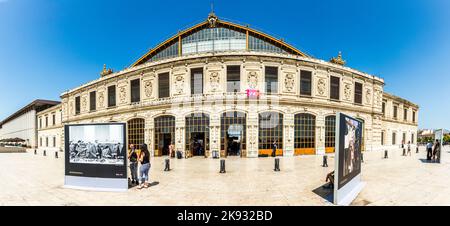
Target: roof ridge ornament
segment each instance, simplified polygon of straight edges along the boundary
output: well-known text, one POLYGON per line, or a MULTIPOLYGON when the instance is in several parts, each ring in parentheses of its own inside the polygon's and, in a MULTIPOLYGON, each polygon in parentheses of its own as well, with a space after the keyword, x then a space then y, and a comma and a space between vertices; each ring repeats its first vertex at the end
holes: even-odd
POLYGON ((345 62, 347 61, 343 60, 341 51, 340 50, 337 57, 333 57, 330 61, 332 63, 337 64, 343 66, 347 63, 345 62))
POLYGON ((213 9, 212 7, 211 11, 208 16, 207 20, 209 24, 210 28, 212 28, 216 27, 216 24, 218 20, 218 18, 215 14, 213 10, 213 9))
POLYGON ((106 68, 106 64, 104 64, 103 67, 103 69, 100 74, 102 78, 103 77, 105 76, 113 73, 113 70, 109 68, 109 69, 106 68))

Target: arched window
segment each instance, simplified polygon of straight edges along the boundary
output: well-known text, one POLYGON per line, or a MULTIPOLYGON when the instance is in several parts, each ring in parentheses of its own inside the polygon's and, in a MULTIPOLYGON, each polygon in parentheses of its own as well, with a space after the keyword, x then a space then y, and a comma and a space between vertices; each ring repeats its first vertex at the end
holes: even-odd
POLYGON ((210 149, 209 144, 210 137, 209 132, 209 126, 210 122, 209 115, 204 113, 193 113, 185 117, 185 145, 186 151, 189 155, 194 156, 206 156, 210 149))
POLYGON ((231 112, 226 112, 222 114, 221 119, 221 156, 235 155, 240 156, 245 156, 246 144, 246 114, 241 112, 233 111, 229 111, 231 112))
POLYGON ((154 132, 155 130, 154 139, 154 144, 155 156, 169 155, 169 144, 174 143, 175 137, 175 117, 166 115, 164 116, 160 116, 154 119, 154 132))
POLYGON ((272 154, 273 146, 275 140, 277 145, 276 155, 282 155, 283 141, 283 114, 276 112, 264 112, 259 114, 259 155, 267 154, 270 155, 272 154))
POLYGON ((132 144, 136 146, 134 147, 140 148, 140 145, 144 144, 144 140, 145 134, 144 136, 145 126, 145 120, 140 118, 135 118, 137 119, 132 119, 128 121, 127 125, 128 129, 128 145, 132 144))
POLYGON ((295 135, 294 146, 295 150, 293 155, 310 154, 315 154, 315 116, 310 114, 302 113, 300 114, 296 114, 294 120, 295 130, 294 137, 295 135))
POLYGON ((331 153, 335 152, 335 138, 336 120, 336 116, 334 115, 330 116, 327 116, 325 119, 325 152, 327 153, 331 153))

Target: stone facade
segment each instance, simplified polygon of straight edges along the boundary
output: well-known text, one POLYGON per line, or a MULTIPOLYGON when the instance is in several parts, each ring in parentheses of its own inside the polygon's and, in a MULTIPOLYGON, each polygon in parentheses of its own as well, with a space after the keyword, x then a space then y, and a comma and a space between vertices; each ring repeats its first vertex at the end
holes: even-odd
POLYGON ((37 145, 39 149, 46 150, 51 151, 49 150, 59 151, 64 148, 64 128, 62 122, 62 104, 57 105, 42 111, 37 114, 36 117, 39 123, 37 131, 38 137, 37 145))
POLYGON ((237 111, 246 113, 246 157, 258 157, 258 113, 269 111, 283 113, 283 156, 294 156, 294 118, 296 114, 307 113, 315 116, 315 154, 325 154, 325 117, 341 112, 364 120, 364 140, 365 150, 378 150, 387 145, 391 131, 406 132, 409 137, 413 134, 417 134, 418 106, 400 98, 384 93, 383 89, 384 83, 383 79, 343 66, 307 57, 283 54, 242 51, 238 52, 206 53, 177 57, 139 65, 105 76, 62 94, 62 120, 63 124, 113 122, 127 122, 132 119, 139 118, 145 119, 145 143, 149 144, 152 154, 155 145, 154 124, 155 117, 166 115, 175 116, 175 149, 185 152, 185 116, 195 112, 202 112, 209 115, 210 152, 219 151, 221 143, 221 114, 228 111, 237 111), (236 93, 227 93, 227 73, 226 69, 228 65, 240 65, 240 91, 236 93), (265 95, 265 68, 269 66, 278 68, 278 94, 265 95), (193 68, 203 68, 203 94, 191 94, 191 72, 193 68), (158 74, 169 72, 170 97, 158 99, 158 74), (311 96, 300 96, 300 71, 312 71, 311 96), (386 109, 393 103, 398 104, 399 118, 403 119, 403 108, 408 108, 408 121, 391 119, 388 112, 383 117, 382 102, 387 102, 386 109), (340 77, 340 100, 330 100, 330 76, 340 77), (131 103, 130 80, 140 79, 140 103, 131 103), (107 107, 108 94, 107 86, 116 85, 116 107, 107 107), (362 104, 356 104, 354 98, 355 82, 363 83, 362 104), (88 111, 90 91, 96 91, 96 111, 88 111), (259 99, 247 98, 246 89, 260 90, 261 94, 259 99), (75 99, 79 95, 81 100, 80 113, 75 115, 75 99), (412 111, 415 111, 415 122, 412 121, 412 111), (384 131, 384 145, 382 145, 382 131, 384 131))

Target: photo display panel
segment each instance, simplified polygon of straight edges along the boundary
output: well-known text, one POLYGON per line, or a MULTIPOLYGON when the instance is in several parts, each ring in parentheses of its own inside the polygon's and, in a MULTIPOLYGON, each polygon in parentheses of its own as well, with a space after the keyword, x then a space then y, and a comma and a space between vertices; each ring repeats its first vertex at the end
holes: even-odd
POLYGON ((127 160, 126 145, 126 128, 125 123, 111 123, 107 124, 91 124, 69 125, 65 126, 65 176, 87 177, 108 178, 127 178, 127 171, 126 164, 127 160))

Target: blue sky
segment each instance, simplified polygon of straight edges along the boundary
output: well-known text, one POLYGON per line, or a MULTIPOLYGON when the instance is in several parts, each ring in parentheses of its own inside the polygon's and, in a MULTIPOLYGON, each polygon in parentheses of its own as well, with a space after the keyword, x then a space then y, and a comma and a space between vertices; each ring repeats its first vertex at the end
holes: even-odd
MULTIPOLYGON (((450 88, 450 0, 372 0, 286 1, 260 1, 214 0, 215 13, 221 18, 234 22, 245 24, 280 38, 314 57, 327 60, 341 51, 349 66, 385 79, 387 92, 406 98, 420 105, 419 128, 450 128, 450 105, 446 98, 450 88)), ((98 77, 104 63, 117 71, 129 66, 149 49, 181 30, 204 20, 209 12, 212 0, 182 1, 125 1, 113 0, 107 1, 55 0, 0 0, 0 121, 36 98, 58 100, 61 93, 98 77)))

